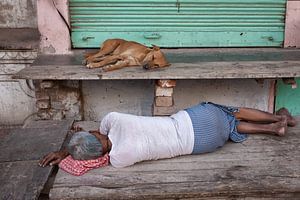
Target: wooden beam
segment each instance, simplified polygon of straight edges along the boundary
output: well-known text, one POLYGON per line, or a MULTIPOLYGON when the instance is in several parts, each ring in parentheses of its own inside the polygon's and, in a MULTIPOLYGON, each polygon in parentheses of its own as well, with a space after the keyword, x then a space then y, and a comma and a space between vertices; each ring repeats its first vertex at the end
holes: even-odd
POLYGON ((278 49, 233 49, 221 50, 217 49, 213 50, 188 50, 184 49, 180 51, 176 50, 170 50, 166 51, 166 56, 172 66, 166 68, 155 70, 145 70, 141 67, 131 67, 109 72, 103 72, 99 69, 89 69, 82 65, 83 53, 79 51, 73 55, 43 55, 38 58, 33 65, 22 70, 13 76, 14 78, 23 79, 36 79, 59 80, 119 80, 142 79, 229 79, 252 78, 267 78, 300 77, 300 50, 278 49))

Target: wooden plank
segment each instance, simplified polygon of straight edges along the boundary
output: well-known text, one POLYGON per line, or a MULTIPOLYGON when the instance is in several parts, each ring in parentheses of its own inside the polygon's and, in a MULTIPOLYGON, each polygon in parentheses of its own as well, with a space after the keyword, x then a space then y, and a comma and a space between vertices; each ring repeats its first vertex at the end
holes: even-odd
POLYGON ((10 127, 6 127, 8 128, 1 128, 0 131, 0 138, 4 138, 5 137, 11 132, 12 128, 10 127))
POLYGON ((165 50, 167 58, 172 65, 167 68, 146 71, 140 67, 132 67, 110 72, 101 72, 101 69, 88 69, 82 65, 83 51, 77 51, 72 55, 43 55, 38 58, 33 65, 22 70, 12 77, 19 79, 38 79, 61 80, 119 80, 142 79, 224 79, 247 78, 271 78, 294 77, 300 77, 300 50, 282 49, 221 49, 198 50, 200 49, 189 50, 185 48, 180 50, 165 50))
POLYGON ((73 122, 73 120, 56 121, 52 121, 38 121, 32 122, 23 128, 5 129, 0 129, 0 176, 0 189, 1 199, 37 199, 47 180, 53 169, 53 167, 47 167, 43 168, 38 165, 38 161, 42 156, 51 151, 56 151, 60 149, 64 141, 73 122))
MULTIPOLYGON (((296 199, 300 198, 300 147, 300 124, 297 127, 289 128, 287 136, 283 137, 260 135, 252 135, 244 143, 235 143, 229 142, 221 149, 213 153, 198 155, 181 156, 176 158, 153 161, 146 161, 127 168, 114 168, 110 166, 100 169, 92 170, 80 177, 76 177, 59 170, 53 188, 50 193, 50 199, 164 199, 204 199, 208 198, 217 199, 239 198, 296 199)), ((300 122, 300 116, 296 121, 300 122)))
POLYGON ((30 161, 6 162, 0 163, 0 171, 1 169, 0 178, 0 193, 1 199, 29 199, 27 200, 37 199, 52 170, 52 167, 42 168, 38 166, 38 160, 32 160, 30 161))
POLYGON ((28 128, 32 129, 37 128, 47 129, 47 130, 51 128, 53 129, 68 130, 72 124, 74 120, 75 119, 67 119, 63 120, 39 120, 25 124, 26 125, 22 128, 28 128))
POLYGON ((0 148, 2 152, 6 152, 0 154, 0 162, 15 161, 34 160, 38 160, 47 153, 52 151, 59 150, 63 143, 70 128, 72 124, 73 120, 54 121, 50 121, 38 122, 34 123, 27 128, 19 129, 11 129, 9 133, 4 134, 0 134, 0 148))

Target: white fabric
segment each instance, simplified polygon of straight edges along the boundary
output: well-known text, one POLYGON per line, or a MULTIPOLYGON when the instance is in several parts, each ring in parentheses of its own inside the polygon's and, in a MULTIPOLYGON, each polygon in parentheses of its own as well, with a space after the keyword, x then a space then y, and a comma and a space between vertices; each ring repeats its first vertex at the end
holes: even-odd
POLYGON ((112 143, 112 148, 109 154, 110 158, 110 163, 115 167, 125 167, 144 160, 153 160, 165 158, 169 158, 181 155, 190 154, 192 153, 194 142, 194 134, 191 120, 186 111, 181 111, 169 117, 148 117, 112 112, 106 115, 101 122, 100 131, 102 134, 107 135, 112 143))

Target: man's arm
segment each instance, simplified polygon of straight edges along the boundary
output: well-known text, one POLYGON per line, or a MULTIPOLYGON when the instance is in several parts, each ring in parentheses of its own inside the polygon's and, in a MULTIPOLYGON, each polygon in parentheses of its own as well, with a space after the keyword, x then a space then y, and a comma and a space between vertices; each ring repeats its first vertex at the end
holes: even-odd
POLYGON ((42 167, 44 167, 48 165, 49 164, 50 166, 58 164, 65 158, 69 155, 69 153, 66 148, 65 148, 61 150, 56 152, 52 152, 43 157, 39 162, 39 165, 42 167))

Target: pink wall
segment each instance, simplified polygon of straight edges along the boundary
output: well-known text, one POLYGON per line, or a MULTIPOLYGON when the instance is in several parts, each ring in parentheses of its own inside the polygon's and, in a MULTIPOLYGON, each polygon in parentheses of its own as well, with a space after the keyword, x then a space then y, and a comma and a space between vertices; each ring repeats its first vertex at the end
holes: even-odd
POLYGON ((71 42, 69 30, 68 25, 69 25, 68 0, 37 0, 37 5, 38 27, 41 35, 40 48, 40 52, 44 54, 71 54, 71 42), (59 12, 62 14, 63 18, 60 15, 59 12), (63 17, 67 23, 64 22, 63 17))
POLYGON ((300 0, 288 0, 287 5, 286 18, 285 37, 284 47, 286 48, 289 47, 295 47, 300 48, 300 0))

